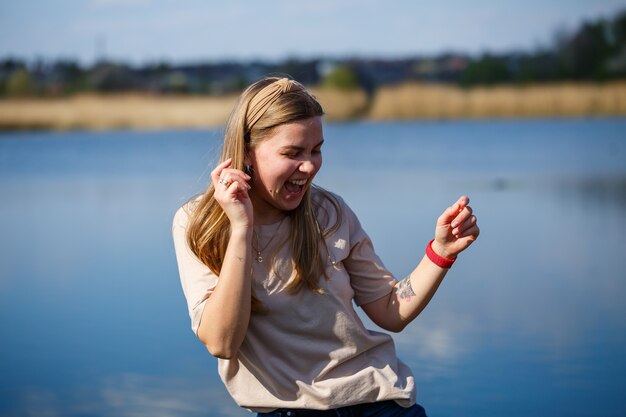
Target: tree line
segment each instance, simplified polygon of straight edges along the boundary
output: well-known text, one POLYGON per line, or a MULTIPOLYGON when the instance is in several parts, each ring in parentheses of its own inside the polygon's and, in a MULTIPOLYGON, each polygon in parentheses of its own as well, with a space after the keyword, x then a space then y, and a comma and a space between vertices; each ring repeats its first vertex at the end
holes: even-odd
POLYGON ((602 18, 584 22, 575 31, 558 33, 552 45, 532 51, 513 52, 476 56, 460 53, 447 53, 431 57, 413 57, 396 59, 343 58, 288 59, 278 63, 260 62, 213 62, 177 65, 165 62, 153 63, 137 67, 104 59, 86 67, 75 61, 64 59, 54 61, 36 60, 31 62, 15 57, 0 58, 0 97, 40 96, 51 97, 88 92, 106 93, 131 92, 166 94, 198 94, 221 95, 236 92, 262 76, 269 74, 286 74, 306 84, 349 90, 360 88, 371 94, 380 86, 410 81, 448 83, 468 87, 482 85, 542 83, 564 81, 589 81, 598 82, 626 78, 626 9, 611 18, 602 18))

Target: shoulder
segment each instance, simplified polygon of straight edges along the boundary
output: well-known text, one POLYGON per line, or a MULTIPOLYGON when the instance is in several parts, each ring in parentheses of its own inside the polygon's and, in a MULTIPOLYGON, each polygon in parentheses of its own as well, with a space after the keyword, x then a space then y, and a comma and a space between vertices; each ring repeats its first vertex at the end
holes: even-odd
POLYGON ((186 228, 190 217, 195 209, 202 195, 194 197, 178 208, 174 215, 172 227, 175 228, 186 228))
POLYGON ((317 186, 312 189, 311 199, 316 212, 316 217, 324 229, 334 229, 346 223, 349 228, 360 227, 359 220, 354 212, 341 196, 317 186))
POLYGON ((318 186, 314 186, 311 190, 311 202, 315 213, 318 220, 322 225, 339 220, 341 220, 344 209, 345 203, 342 198, 338 195, 322 188, 318 186))
POLYGON ((311 198, 314 206, 318 206, 323 207, 327 209, 330 208, 349 209, 347 204, 342 197, 337 194, 327 190, 318 186, 314 186, 311 190, 311 198))
POLYGON ((311 198, 314 206, 321 206, 325 208, 333 208, 338 209, 346 214, 350 215, 354 215, 353 211, 347 202, 339 195, 318 186, 312 187, 312 194, 311 198))

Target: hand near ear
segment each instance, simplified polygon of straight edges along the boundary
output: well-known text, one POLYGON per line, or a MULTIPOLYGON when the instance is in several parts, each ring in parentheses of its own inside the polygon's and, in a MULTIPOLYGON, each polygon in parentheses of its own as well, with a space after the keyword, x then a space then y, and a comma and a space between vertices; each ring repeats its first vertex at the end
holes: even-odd
POLYGON ((238 169, 229 168, 232 163, 232 159, 229 159, 219 164, 211 173, 212 182, 214 190, 214 197, 229 218, 232 228, 240 227, 251 227, 253 224, 253 207, 248 192, 251 188, 248 182, 251 178, 251 176, 238 169))

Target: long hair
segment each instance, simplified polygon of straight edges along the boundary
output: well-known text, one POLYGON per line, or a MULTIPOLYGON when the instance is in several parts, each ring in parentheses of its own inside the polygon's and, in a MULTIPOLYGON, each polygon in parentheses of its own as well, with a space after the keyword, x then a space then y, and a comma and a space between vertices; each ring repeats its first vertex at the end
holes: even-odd
MULTIPOLYGON (((244 161, 249 151, 256 145, 269 137, 277 126, 325 114, 321 105, 299 82, 285 78, 267 77, 249 86, 240 96, 229 118, 226 128, 220 163, 231 157, 231 168, 244 170, 244 161)), ((301 202, 297 208, 288 213, 291 218, 289 238, 293 256, 292 262, 296 273, 287 285, 287 290, 294 293, 304 287, 315 292, 322 292, 318 282, 322 276, 326 277, 323 248, 323 237, 337 228, 340 221, 340 207, 332 195, 317 187, 322 197, 329 200, 337 213, 337 220, 334 225, 320 225, 317 219, 319 208, 312 200, 310 187, 305 193, 301 202)), ((221 207, 213 197, 214 191, 211 183, 204 194, 194 202, 187 231, 187 241, 193 253, 214 273, 219 276, 231 232, 229 220, 221 207)), ((262 311, 263 307, 253 294, 252 301, 252 311, 262 311)))

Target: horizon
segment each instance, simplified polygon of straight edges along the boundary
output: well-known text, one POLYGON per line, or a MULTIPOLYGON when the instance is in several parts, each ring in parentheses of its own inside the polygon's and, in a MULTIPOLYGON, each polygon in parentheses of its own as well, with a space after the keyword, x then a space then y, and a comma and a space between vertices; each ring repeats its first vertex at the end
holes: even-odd
POLYGON ((138 66, 162 62, 180 65, 209 62, 278 62, 290 59, 402 59, 457 54, 471 56, 534 51, 552 46, 559 33, 571 32, 587 21, 614 17, 626 8, 624 1, 608 0, 590 2, 582 0, 553 0, 549 3, 533 0, 522 3, 485 0, 471 3, 454 0, 422 5, 403 0, 381 8, 373 0, 336 2, 325 0, 303 4, 274 0, 261 4, 255 3, 190 0, 184 8, 172 0, 56 0, 40 4, 32 0, 0 5, 0 57, 34 61, 72 60, 88 66, 103 59, 138 66))

